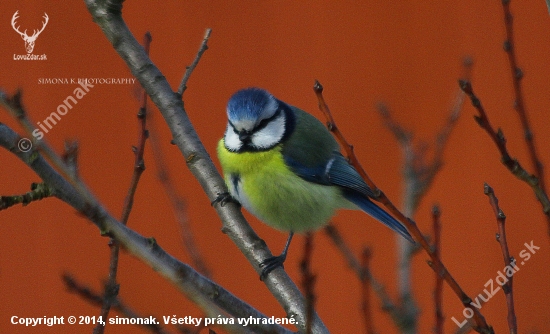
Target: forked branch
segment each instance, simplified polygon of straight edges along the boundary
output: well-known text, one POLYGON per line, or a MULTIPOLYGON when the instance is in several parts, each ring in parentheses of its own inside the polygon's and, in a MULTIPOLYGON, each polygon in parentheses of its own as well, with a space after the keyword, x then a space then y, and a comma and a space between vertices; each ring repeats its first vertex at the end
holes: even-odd
POLYGON ((501 129, 496 132, 490 123, 484 108, 481 103, 480 99, 474 93, 471 83, 466 80, 460 80, 459 83, 460 88, 468 95, 471 100, 472 104, 479 114, 473 117, 481 128, 485 130, 495 144, 501 156, 501 161, 512 174, 529 185, 532 189, 542 206, 543 213, 547 216, 548 226, 548 232, 550 235, 550 201, 545 191, 541 187, 538 178, 534 175, 529 174, 521 165, 518 160, 511 157, 506 146, 506 140, 501 129))
MULTIPOLYGON (((515 269, 516 266, 514 258, 510 256, 506 236, 505 224, 506 220, 506 216, 499 206, 497 198, 492 188, 485 182, 484 189, 484 193, 489 197, 489 201, 496 218, 498 228, 498 232, 496 235, 497 242, 499 242, 503 256, 505 265, 515 269)), ((510 275, 506 283, 502 287, 506 297, 508 312, 507 318, 510 334, 517 334, 517 324, 514 305, 513 292, 513 275, 510 275)))
MULTIPOLYGON (((323 86, 317 81, 314 86, 314 91, 317 96, 320 110, 323 112, 327 120, 327 125, 329 129, 333 133, 344 149, 350 162, 364 179, 367 184, 373 191, 376 200, 383 204, 391 213, 398 220, 403 223, 415 240, 417 241, 430 257, 430 267, 441 276, 457 296, 465 307, 469 307, 472 300, 462 289, 441 261, 436 255, 433 249, 428 242, 413 220, 407 217, 399 210, 395 206, 389 199, 376 185, 370 178, 360 164, 353 151, 353 146, 350 145, 336 125, 331 113, 323 97, 323 86)), ((473 317, 475 324, 474 328, 477 332, 485 334, 490 334, 494 333, 492 327, 488 325, 484 317, 475 307, 473 317)))

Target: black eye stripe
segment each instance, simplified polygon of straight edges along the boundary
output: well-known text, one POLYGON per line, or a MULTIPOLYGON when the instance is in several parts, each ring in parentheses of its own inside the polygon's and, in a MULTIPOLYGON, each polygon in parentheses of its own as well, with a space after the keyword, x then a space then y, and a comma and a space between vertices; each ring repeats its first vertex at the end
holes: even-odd
POLYGON ((230 125, 233 130, 233 132, 237 134, 239 133, 238 131, 232 122, 228 120, 228 124, 230 125))
MULTIPOLYGON (((257 126, 252 129, 251 133, 257 132, 258 131, 266 127, 269 123, 270 122, 276 118, 281 114, 282 110, 283 109, 279 108, 277 110, 271 117, 261 120, 257 126)), ((234 124, 229 120, 228 119, 228 123, 231 127, 234 133, 239 134, 239 132, 236 128, 234 124)))
POLYGON ((281 114, 282 110, 281 108, 278 108, 276 112, 270 117, 262 120, 254 129, 253 132, 259 131, 260 130, 266 127, 269 123, 270 122, 276 118, 281 114))

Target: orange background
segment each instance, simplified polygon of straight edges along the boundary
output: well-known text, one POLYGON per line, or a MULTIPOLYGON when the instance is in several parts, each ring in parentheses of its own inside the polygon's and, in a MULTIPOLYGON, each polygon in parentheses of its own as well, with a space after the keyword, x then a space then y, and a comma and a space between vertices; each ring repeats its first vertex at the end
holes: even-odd
MULTIPOLYGON (((139 41, 147 30, 152 34, 151 58, 175 89, 195 55, 206 28, 213 28, 208 50, 191 78, 185 97, 186 110, 211 156, 225 128, 225 105, 232 92, 249 85, 269 89, 276 96, 321 118, 311 86, 316 78, 325 86, 325 96, 341 129, 355 146, 357 155, 373 179, 398 206, 401 202, 403 186, 401 173, 402 151, 392 135, 384 128, 374 105, 385 100, 397 120, 415 132, 416 139, 430 142, 445 121, 456 91, 463 55, 474 57, 473 84, 494 126, 503 128, 511 154, 532 170, 513 103, 511 75, 502 45, 505 34, 501 2, 413 1, 374 1, 362 3, 349 1, 227 1, 165 2, 127 1, 123 9, 124 18, 139 41)), ((502 254, 495 240, 496 222, 483 190, 484 181, 492 185, 506 214, 509 247, 516 258, 530 240, 540 248, 513 278, 519 333, 546 333, 550 331, 549 299, 550 253, 546 222, 530 188, 506 171, 490 138, 473 121, 475 111, 468 102, 445 151, 445 165, 414 216, 422 232, 431 233, 430 207, 437 202, 442 210, 442 256, 448 268, 467 293, 474 298, 503 267, 502 254)), ((90 333, 92 326, 68 326, 26 328, 10 324, 11 315, 23 317, 98 315, 99 310, 66 290, 59 276, 66 271, 98 291, 108 270, 108 240, 100 236, 98 229, 61 201, 53 198, 0 212, 0 333, 90 333)), ((34 122, 45 119, 77 86, 39 84, 39 78, 131 78, 131 74, 92 19, 83 2, 3 1, 0 17, 1 47, 0 87, 10 93, 22 87, 25 105, 34 122), (47 54, 47 61, 15 61, 12 54, 25 54, 24 43, 9 25, 14 11, 19 10, 20 29, 38 29, 45 11, 51 20, 36 42, 34 54, 47 54)), ((132 171, 134 157, 130 149, 137 139, 135 86, 129 85, 96 85, 44 138, 60 152, 65 139, 78 139, 80 146, 80 174, 112 215, 119 217, 132 171)), ((199 247, 216 281, 269 316, 284 317, 284 312, 231 241, 220 231, 221 223, 175 146, 169 145, 170 135, 155 108, 152 115, 162 138, 166 162, 178 189, 186 196, 189 218, 199 247)), ((548 126, 550 58, 550 18, 544 1, 512 1, 519 64, 524 72, 525 101, 543 164, 550 167, 548 126)), ((317 274, 317 311, 332 333, 365 333, 360 310, 360 284, 324 233, 317 233, 312 268, 317 274)), ((198 316, 202 314, 173 287, 140 261, 123 253, 120 263, 120 298, 140 314, 198 316)), ((145 153, 146 170, 139 185, 129 225, 144 236, 154 236, 163 248, 183 261, 189 262, 168 201, 156 177, 150 146, 145 153)), ((390 231, 358 212, 341 212, 334 220, 357 255, 365 244, 374 248, 372 271, 395 299, 395 239, 390 231)), ((423 252, 413 259, 414 294, 421 310, 419 333, 429 333, 434 323, 432 296, 434 277, 423 252)), ((0 149, 0 195, 24 194, 38 177, 11 153, 0 149)), ((497 333, 507 332, 505 296, 501 291, 480 309, 497 333)), ((445 332, 455 332, 456 326, 451 319, 464 320, 459 299, 444 286, 445 332)), ((276 254, 281 250, 286 236, 250 218, 251 225, 276 254)), ((301 281, 298 267, 304 238, 295 239, 285 268, 296 282, 301 281)), ((374 326, 381 334, 397 331, 374 295, 374 326)), ((108 334, 145 332, 132 326, 107 327, 108 334)), ((23 133, 7 112, 1 110, 0 121, 23 133)))

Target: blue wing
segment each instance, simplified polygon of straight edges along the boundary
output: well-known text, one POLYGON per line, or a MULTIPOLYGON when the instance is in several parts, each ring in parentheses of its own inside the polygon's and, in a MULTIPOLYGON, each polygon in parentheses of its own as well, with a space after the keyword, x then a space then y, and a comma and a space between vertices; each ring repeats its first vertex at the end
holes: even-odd
POLYGON ((306 166, 291 158, 285 155, 285 163, 299 176, 307 181, 325 185, 335 185, 343 188, 343 196, 349 201, 355 204, 363 211, 384 224, 408 240, 414 243, 414 241, 404 226, 384 210, 372 202, 368 197, 374 197, 374 194, 358 173, 339 152, 334 152, 333 157, 327 163, 313 167, 306 166))
POLYGON ((351 202, 358 206, 363 211, 384 224, 390 228, 394 231, 398 233, 410 242, 414 243, 414 241, 409 233, 405 227, 398 221, 390 215, 384 210, 376 205, 368 198, 356 192, 352 191, 348 191, 344 190, 344 197, 351 202))

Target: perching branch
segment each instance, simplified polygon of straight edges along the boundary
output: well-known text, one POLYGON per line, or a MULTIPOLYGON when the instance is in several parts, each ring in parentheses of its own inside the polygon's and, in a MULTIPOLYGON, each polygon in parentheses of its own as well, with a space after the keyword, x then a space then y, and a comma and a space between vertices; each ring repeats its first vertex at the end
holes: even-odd
POLYGON ((532 189, 541 205, 544 213, 547 217, 549 231, 547 232, 550 233, 550 201, 545 191, 541 187, 538 178, 534 175, 529 174, 520 164, 518 160, 511 157, 506 147, 506 140, 501 129, 496 132, 490 123, 486 113, 479 99, 474 93, 470 82, 465 80, 460 80, 459 83, 460 88, 470 97, 472 104, 479 114, 473 117, 481 128, 486 131, 499 150, 501 157, 501 161, 512 174, 529 185, 532 189))
MULTIPOLYGON (((216 169, 185 112, 182 102, 159 70, 149 58, 130 32, 121 15, 122 1, 112 1, 86 0, 85 2, 92 17, 102 30, 107 38, 135 76, 162 114, 171 131, 174 143, 180 150, 190 170, 197 179, 208 197, 208 201, 212 202, 221 194, 228 191, 222 178, 216 169)), ((264 259, 273 256, 264 242, 260 239, 246 222, 237 205, 230 203, 224 206, 218 205, 215 208, 222 221, 222 231, 228 235, 259 274, 261 270, 259 265, 264 259)), ((267 287, 282 306, 288 316, 296 320, 299 328, 303 331, 305 327, 305 300, 296 286, 281 268, 277 268, 264 281, 267 287)), ((93 205, 97 203, 86 188, 82 189, 78 183, 69 179, 74 188, 72 190, 82 194, 79 198, 82 202, 72 204, 87 205, 91 211, 87 216, 93 217, 98 216, 105 219, 95 220, 102 230, 116 236, 118 241, 129 242, 128 238, 134 234, 129 230, 117 225, 115 220, 101 208, 93 205)), ((128 250, 151 265, 156 264, 157 259, 134 245, 128 250)), ((313 332, 320 333, 329 332, 316 314, 313 320, 313 332)), ((174 268, 167 268, 165 275, 182 289, 184 284, 179 282, 177 272, 174 268)), ((237 306, 233 304, 233 313, 246 313, 247 306, 240 311, 237 306)), ((203 303, 194 296, 190 298, 199 305, 203 303)), ((154 242, 148 246, 157 251, 158 246, 154 242)), ((147 240, 141 240, 143 246, 147 245, 147 240)))
MULTIPOLYGON (((506 238, 505 225, 506 217, 504 213, 499 207, 498 200, 492 188, 486 183, 484 185, 484 193, 489 197, 489 201, 494 212, 497 221, 498 231, 495 238, 500 245, 504 260, 505 266, 515 267, 516 266, 514 258, 510 256, 506 238)), ((508 313, 507 317, 510 334, 518 334, 517 327, 513 296, 513 275, 508 278, 508 280, 502 287, 505 294, 508 309, 508 313)))
MULTIPOLYGON (((15 155, 34 171, 45 183, 54 188, 55 196, 70 205, 80 213, 96 225, 104 236, 112 237, 129 252, 154 269, 177 287, 193 302, 208 313, 212 304, 235 317, 246 317, 265 318, 265 316, 233 295, 228 291, 198 273, 186 264, 179 261, 163 250, 153 238, 145 238, 118 221, 109 214, 91 193, 81 180, 72 178, 69 182, 65 177, 71 177, 71 171, 63 162, 61 158, 43 141, 38 146, 40 150, 49 154, 55 154, 51 158, 64 176, 57 172, 44 158, 42 154, 35 149, 23 152, 18 148, 17 144, 21 137, 4 124, 0 124, 0 145, 15 155)), ((30 124, 18 98, 9 98, 0 90, 0 104, 12 113, 17 111, 20 116, 18 120, 23 124, 30 124), (13 110, 17 106, 21 110, 13 110)), ((263 333, 289 333, 287 329, 277 325, 255 325, 249 329, 263 333)))
MULTIPOLYGON (((320 109, 325 115, 327 119, 327 125, 329 129, 336 137, 346 152, 349 161, 363 178, 375 195, 374 199, 383 204, 396 219, 403 223, 413 237, 422 247, 427 253, 431 260, 429 263, 431 268, 444 278, 445 281, 458 297, 465 307, 469 307, 471 299, 462 289, 446 268, 441 260, 435 256, 434 251, 413 220, 407 217, 399 210, 395 206, 389 199, 376 185, 368 176, 359 163, 353 152, 353 148, 346 140, 335 124, 329 109, 324 100, 322 94, 323 88, 319 82, 316 82, 314 89, 318 99, 320 109)), ((474 329, 480 333, 487 334, 494 333, 492 327, 488 325, 483 316, 475 307, 473 317, 475 324, 474 329)))

